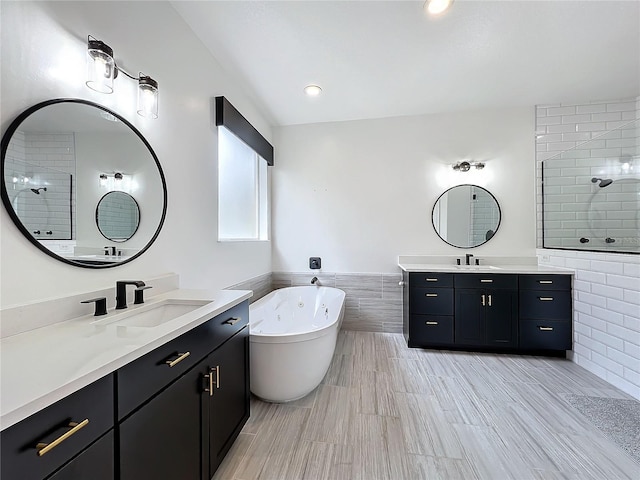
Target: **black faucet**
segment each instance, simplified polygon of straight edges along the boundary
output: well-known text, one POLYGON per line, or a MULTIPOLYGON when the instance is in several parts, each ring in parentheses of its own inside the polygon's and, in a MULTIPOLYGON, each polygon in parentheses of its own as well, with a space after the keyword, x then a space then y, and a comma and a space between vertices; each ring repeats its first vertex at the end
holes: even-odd
POLYGON ((107 310, 106 297, 100 297, 82 301, 80 303, 95 303, 95 311, 94 316, 101 316, 107 314, 107 310))
POLYGON ((470 260, 471 256, 472 258, 473 256, 474 255, 466 253, 468 254, 465 255, 466 258, 465 263, 467 265, 471 265, 470 260))
POLYGON ((144 302, 144 290, 149 289, 154 287, 151 286, 141 286, 143 287, 139 287, 134 290, 134 304, 143 304, 144 302))
POLYGON ((108 247, 110 246, 106 246, 104 247, 105 251, 105 255, 110 255, 115 256, 116 254, 116 247, 114 246, 108 247))
POLYGON ((123 309, 127 308, 126 295, 126 285, 135 285, 139 289, 145 286, 145 283, 142 281, 116 281, 116 309, 123 309))

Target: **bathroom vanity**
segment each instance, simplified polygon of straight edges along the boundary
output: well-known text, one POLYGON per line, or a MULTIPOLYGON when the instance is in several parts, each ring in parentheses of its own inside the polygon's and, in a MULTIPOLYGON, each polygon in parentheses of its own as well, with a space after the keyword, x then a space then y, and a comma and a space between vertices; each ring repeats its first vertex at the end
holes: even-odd
POLYGON ((561 355, 572 348, 572 296, 570 271, 532 265, 505 265, 500 267, 427 265, 417 265, 399 264, 403 270, 403 331, 409 347, 476 350, 538 352, 561 355))
POLYGON ((88 478, 95 480, 170 478, 207 480, 211 478, 249 417, 249 320, 248 301, 251 291, 216 291, 214 302, 204 303, 202 295, 179 291, 177 303, 198 300, 197 308, 174 321, 142 324, 123 321, 109 322, 109 315, 97 321, 90 317, 48 326, 3 339, 2 391, 1 478, 19 478, 65 480, 88 478), (10 354, 18 356, 14 365, 6 365, 10 354))

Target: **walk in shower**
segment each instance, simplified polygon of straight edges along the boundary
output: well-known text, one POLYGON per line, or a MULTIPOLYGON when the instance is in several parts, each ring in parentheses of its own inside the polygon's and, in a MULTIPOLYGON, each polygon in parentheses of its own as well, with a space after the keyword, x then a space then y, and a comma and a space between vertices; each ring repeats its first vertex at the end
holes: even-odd
POLYGON ((543 226, 543 247, 548 248, 628 253, 640 253, 640 119, 623 125, 547 159, 542 162, 543 226))

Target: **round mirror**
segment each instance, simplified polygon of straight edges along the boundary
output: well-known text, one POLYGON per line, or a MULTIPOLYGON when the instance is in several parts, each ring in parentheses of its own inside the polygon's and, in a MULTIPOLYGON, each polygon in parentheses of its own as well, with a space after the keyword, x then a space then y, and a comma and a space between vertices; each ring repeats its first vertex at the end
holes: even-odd
POLYGON ((436 232, 446 243, 459 248, 472 248, 480 246, 490 240, 495 234, 499 227, 501 219, 501 213, 499 205, 494 196, 484 188, 474 185, 458 185, 444 192, 435 203, 432 214, 433 225, 436 232))
POLYGON ((165 218, 167 196, 165 178, 155 152, 139 131, 123 117, 99 104, 79 99, 56 99, 34 105, 16 118, 5 133, 1 143, 2 200, 11 218, 22 233, 42 251, 63 262, 82 267, 107 268, 131 261, 148 249, 159 233, 165 218), (111 215, 117 209, 123 211, 126 203, 130 211, 127 215, 111 215), (117 250, 106 243, 105 238, 118 244, 117 250))
POLYGON ((116 242, 124 242, 130 239, 136 232, 139 225, 140 217, 139 206, 135 199, 130 195, 124 192, 117 191, 113 191, 104 195, 98 203, 96 210, 96 224, 101 234, 107 239, 116 242))

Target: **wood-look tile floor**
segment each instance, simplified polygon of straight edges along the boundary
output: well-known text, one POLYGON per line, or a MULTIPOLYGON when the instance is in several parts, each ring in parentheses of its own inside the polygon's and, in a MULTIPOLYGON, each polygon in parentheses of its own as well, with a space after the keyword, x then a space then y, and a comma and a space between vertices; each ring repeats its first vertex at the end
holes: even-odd
POLYGON ((441 479, 488 480, 593 479, 597 480, 640 479, 640 466, 563 399, 563 393, 618 398, 632 398, 568 360, 542 357, 408 349, 401 334, 341 331, 331 366, 322 384, 306 398, 287 404, 272 404, 253 399, 250 419, 215 476, 214 480, 368 480, 441 479))

